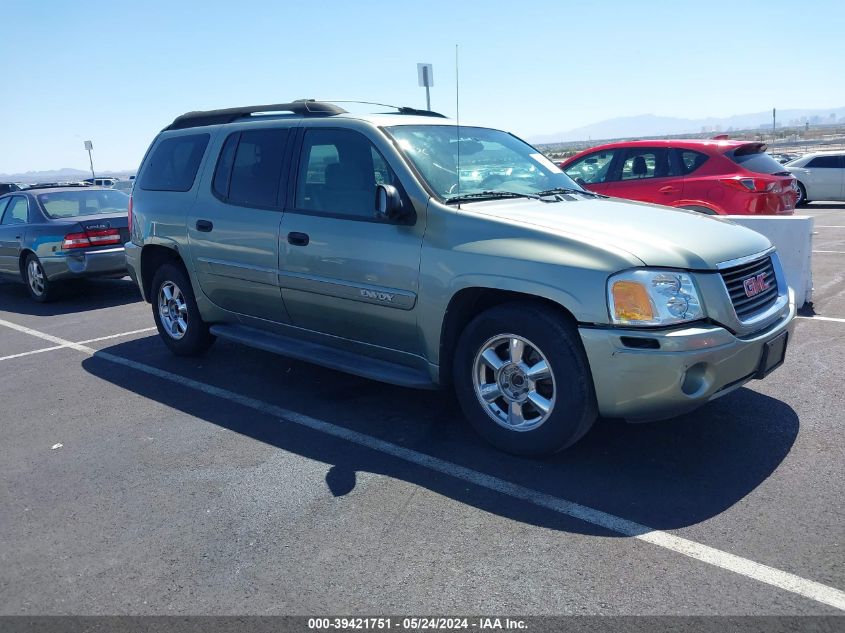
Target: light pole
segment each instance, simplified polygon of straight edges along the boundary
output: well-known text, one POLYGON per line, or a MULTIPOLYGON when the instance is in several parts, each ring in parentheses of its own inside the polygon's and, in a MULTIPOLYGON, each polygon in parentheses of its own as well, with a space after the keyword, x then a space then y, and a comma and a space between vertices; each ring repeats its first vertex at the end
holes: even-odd
POLYGON ((89 155, 89 162, 92 175, 92 180, 95 179, 95 175, 93 165, 92 154, 93 146, 92 141, 88 140, 84 142, 84 148, 88 151, 89 155))

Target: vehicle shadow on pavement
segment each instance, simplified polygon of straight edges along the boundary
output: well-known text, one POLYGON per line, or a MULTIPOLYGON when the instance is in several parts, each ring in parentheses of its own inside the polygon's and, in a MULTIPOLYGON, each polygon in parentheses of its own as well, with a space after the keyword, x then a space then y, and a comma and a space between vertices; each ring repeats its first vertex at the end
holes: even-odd
MULTIPOLYGON (((101 352, 129 359, 407 448, 501 480, 666 531, 702 522, 730 508, 767 479, 789 453, 799 431, 799 416, 785 403, 743 387, 693 413, 673 420, 633 425, 618 420, 599 420, 589 434, 576 445, 552 458, 533 460, 510 456, 488 446, 471 431, 449 392, 425 392, 389 386, 255 350, 219 343, 202 359, 172 358, 158 338, 152 336, 104 348, 101 352)), ((510 519, 557 530, 607 536, 619 536, 606 529, 327 434, 133 369, 96 355, 83 361, 83 367, 94 376, 151 400, 258 441, 327 464, 326 484, 328 493, 338 497, 355 491, 357 472, 375 473, 410 482, 455 500, 510 519)))
POLYGON ((35 316, 53 316, 81 312, 89 310, 119 306, 140 301, 141 297, 137 285, 128 278, 120 279, 99 279, 75 280, 62 286, 55 301, 47 303, 37 303, 31 299, 25 286, 21 283, 0 281, 0 310, 20 314, 35 316))

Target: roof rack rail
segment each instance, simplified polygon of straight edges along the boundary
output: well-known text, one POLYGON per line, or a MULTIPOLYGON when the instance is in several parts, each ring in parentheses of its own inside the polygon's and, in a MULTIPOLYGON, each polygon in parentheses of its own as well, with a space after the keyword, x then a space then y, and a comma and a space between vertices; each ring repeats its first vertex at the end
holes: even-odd
POLYGON ((348 103, 368 105, 372 105, 391 108, 397 110, 399 114, 421 116, 427 116, 441 118, 449 118, 442 114, 429 110, 418 109, 406 106, 399 106, 377 102, 349 100, 328 100, 324 102, 328 104, 344 103, 348 103))
POLYGON ((304 116, 326 116, 346 113, 346 110, 330 103, 321 102, 310 99, 301 99, 289 103, 248 106, 206 111, 192 111, 178 117, 164 130, 174 130, 228 123, 255 113, 264 112, 290 112, 304 116))
POLYGON ((441 118, 449 118, 444 115, 440 113, 434 111, 417 109, 411 107, 404 106, 400 107, 397 107, 398 113, 406 115, 425 116, 441 118))

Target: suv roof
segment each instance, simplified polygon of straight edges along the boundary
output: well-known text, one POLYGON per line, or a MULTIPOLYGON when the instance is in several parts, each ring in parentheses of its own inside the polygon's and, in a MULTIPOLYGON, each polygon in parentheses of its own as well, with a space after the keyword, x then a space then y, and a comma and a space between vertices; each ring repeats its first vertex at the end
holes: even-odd
MULTIPOLYGON (((333 103, 317 101, 312 99, 302 99, 287 103, 245 106, 205 111, 194 111, 178 116, 164 131, 230 123, 240 120, 247 119, 256 114, 269 115, 282 113, 286 115, 290 113, 302 117, 321 117, 343 115, 349 114, 346 110, 333 103)), ((397 109, 397 113, 387 113, 373 116, 394 116, 398 115, 443 118, 447 118, 440 113, 407 107, 392 106, 384 104, 368 103, 372 105, 378 105, 397 109)), ((366 115, 350 115, 350 118, 371 119, 366 115)), ((367 103, 369 102, 349 102, 353 103, 367 103)))

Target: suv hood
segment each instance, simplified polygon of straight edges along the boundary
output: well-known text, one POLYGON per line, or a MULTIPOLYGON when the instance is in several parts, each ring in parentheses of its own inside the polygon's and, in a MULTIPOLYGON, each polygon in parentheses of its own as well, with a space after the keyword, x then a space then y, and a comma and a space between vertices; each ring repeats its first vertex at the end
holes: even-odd
POLYGON ((762 235, 725 219, 696 212, 657 205, 618 199, 583 199, 579 196, 577 200, 552 203, 526 199, 511 199, 466 203, 461 203, 462 212, 492 217, 524 226, 531 226, 600 246, 607 245, 629 253, 648 266, 679 268, 695 270, 713 270, 719 263, 761 252, 771 247, 770 241, 762 235))

